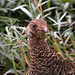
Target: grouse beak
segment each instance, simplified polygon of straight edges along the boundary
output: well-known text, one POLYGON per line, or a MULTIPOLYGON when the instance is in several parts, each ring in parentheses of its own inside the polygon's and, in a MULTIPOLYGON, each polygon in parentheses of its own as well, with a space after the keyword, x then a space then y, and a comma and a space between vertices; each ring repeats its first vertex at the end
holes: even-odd
POLYGON ((46 27, 45 26, 44 30, 47 34, 48 32, 48 28, 46 27))

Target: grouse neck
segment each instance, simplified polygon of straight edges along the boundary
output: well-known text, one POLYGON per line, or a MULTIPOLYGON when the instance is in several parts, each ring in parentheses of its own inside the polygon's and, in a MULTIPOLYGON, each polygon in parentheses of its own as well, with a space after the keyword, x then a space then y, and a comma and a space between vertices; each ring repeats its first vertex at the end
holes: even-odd
MULTIPOLYGON (((45 37, 41 38, 37 38, 39 39, 32 37, 28 37, 27 42, 30 49, 31 51, 31 48, 34 52, 34 49, 39 49, 39 52, 41 47, 42 48, 46 47, 47 43, 45 40, 45 37)), ((42 50, 43 49, 41 49, 41 50, 42 50)))
POLYGON ((53 49, 52 51, 48 44, 46 40, 45 42, 45 37, 41 38, 43 39, 39 39, 37 40, 36 38, 28 37, 27 42, 29 47, 30 53, 31 61, 34 61, 32 60, 35 56, 35 58, 50 58, 52 56, 49 54, 53 54, 54 53, 55 55, 55 51, 53 49), (33 57, 33 58, 32 59, 32 57, 33 57))
MULTIPOLYGON (((46 41, 44 41, 45 39, 44 38, 38 41, 35 38, 30 38, 30 36, 27 41, 28 42, 29 50, 30 50, 30 57, 31 57, 31 67, 30 67, 30 70, 34 71, 34 72, 37 72, 35 71, 37 69, 38 72, 38 75, 42 74, 43 75, 43 72, 46 75, 49 75, 45 73, 47 69, 47 73, 49 73, 50 72, 50 68, 52 68, 53 63, 56 62, 56 58, 57 58, 55 53, 54 50, 52 50, 49 47, 46 41), (43 70, 43 68, 45 69, 43 70), (39 73, 40 71, 41 73, 39 73), (34 41, 34 40, 36 40, 34 41), (54 61, 52 62, 52 61, 54 61), (51 59, 50 59, 51 58, 51 59), (50 62, 51 62, 51 63, 50 62)), ((35 74, 36 74, 36 73, 35 74)))
MULTIPOLYGON (((32 44, 39 44, 43 43, 46 37, 38 37, 28 36, 27 40, 30 44, 34 43, 32 44)), ((29 44, 28 43, 28 45, 29 45, 29 44)))

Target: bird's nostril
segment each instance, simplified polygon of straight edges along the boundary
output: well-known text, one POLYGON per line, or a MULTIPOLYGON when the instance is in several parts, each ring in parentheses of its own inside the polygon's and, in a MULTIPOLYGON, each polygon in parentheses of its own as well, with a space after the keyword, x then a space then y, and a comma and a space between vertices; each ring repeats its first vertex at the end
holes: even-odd
POLYGON ((44 31, 48 33, 48 29, 49 28, 45 27, 44 31))

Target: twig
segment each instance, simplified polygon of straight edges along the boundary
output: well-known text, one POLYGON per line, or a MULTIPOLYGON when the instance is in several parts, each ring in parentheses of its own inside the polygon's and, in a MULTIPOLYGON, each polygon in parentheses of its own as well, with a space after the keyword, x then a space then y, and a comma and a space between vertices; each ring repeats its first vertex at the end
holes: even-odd
MULTIPOLYGON (((26 73, 24 65, 22 60, 21 58, 21 62, 24 72, 25 73, 26 73)), ((22 47, 20 45, 19 47, 21 51, 21 55, 23 55, 22 47)))
POLYGON ((43 14, 41 4, 41 0, 39 0, 40 8, 40 13, 43 20, 43 14))
MULTIPOLYGON (((20 48, 22 52, 22 53, 24 56, 24 58, 26 62, 28 65, 29 68, 30 66, 30 65, 27 59, 26 55, 24 51, 23 46, 20 47, 20 48)), ((21 45, 22 45, 22 41, 20 40, 21 45)))
POLYGON ((40 3, 40 9, 39 9, 39 7, 38 7, 36 0, 34 0, 34 2, 40 14, 40 13, 43 20, 43 16, 42 15, 41 1, 39 0, 39 3, 40 3), (41 9, 41 10, 40 10, 41 9))
MULTIPOLYGON (((25 73, 26 73, 24 65, 22 60, 21 58, 21 62, 24 72, 25 73)), ((21 54, 22 56, 22 51, 21 54)))
POLYGON ((52 39, 55 43, 60 53, 59 53, 64 60, 64 57, 60 49, 57 44, 57 43, 53 37, 50 31, 49 32, 49 28, 48 31, 50 35, 52 38, 52 39))

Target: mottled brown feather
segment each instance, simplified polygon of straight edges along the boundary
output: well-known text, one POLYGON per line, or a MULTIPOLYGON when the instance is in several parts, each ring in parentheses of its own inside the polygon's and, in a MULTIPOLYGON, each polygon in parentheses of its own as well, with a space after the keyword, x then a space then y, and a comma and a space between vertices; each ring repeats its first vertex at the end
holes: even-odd
POLYGON ((30 53, 31 60, 31 64, 28 70, 27 71, 26 75, 75 75, 75 65, 71 62, 65 60, 56 53, 54 48, 49 46, 47 42, 46 40, 45 42, 45 37, 46 39, 45 34, 46 32, 45 27, 47 30, 47 25, 46 21, 39 19, 34 19, 36 20, 32 20, 29 24, 26 29, 27 39, 27 41, 30 53), (33 26, 34 25, 36 26, 33 26))

